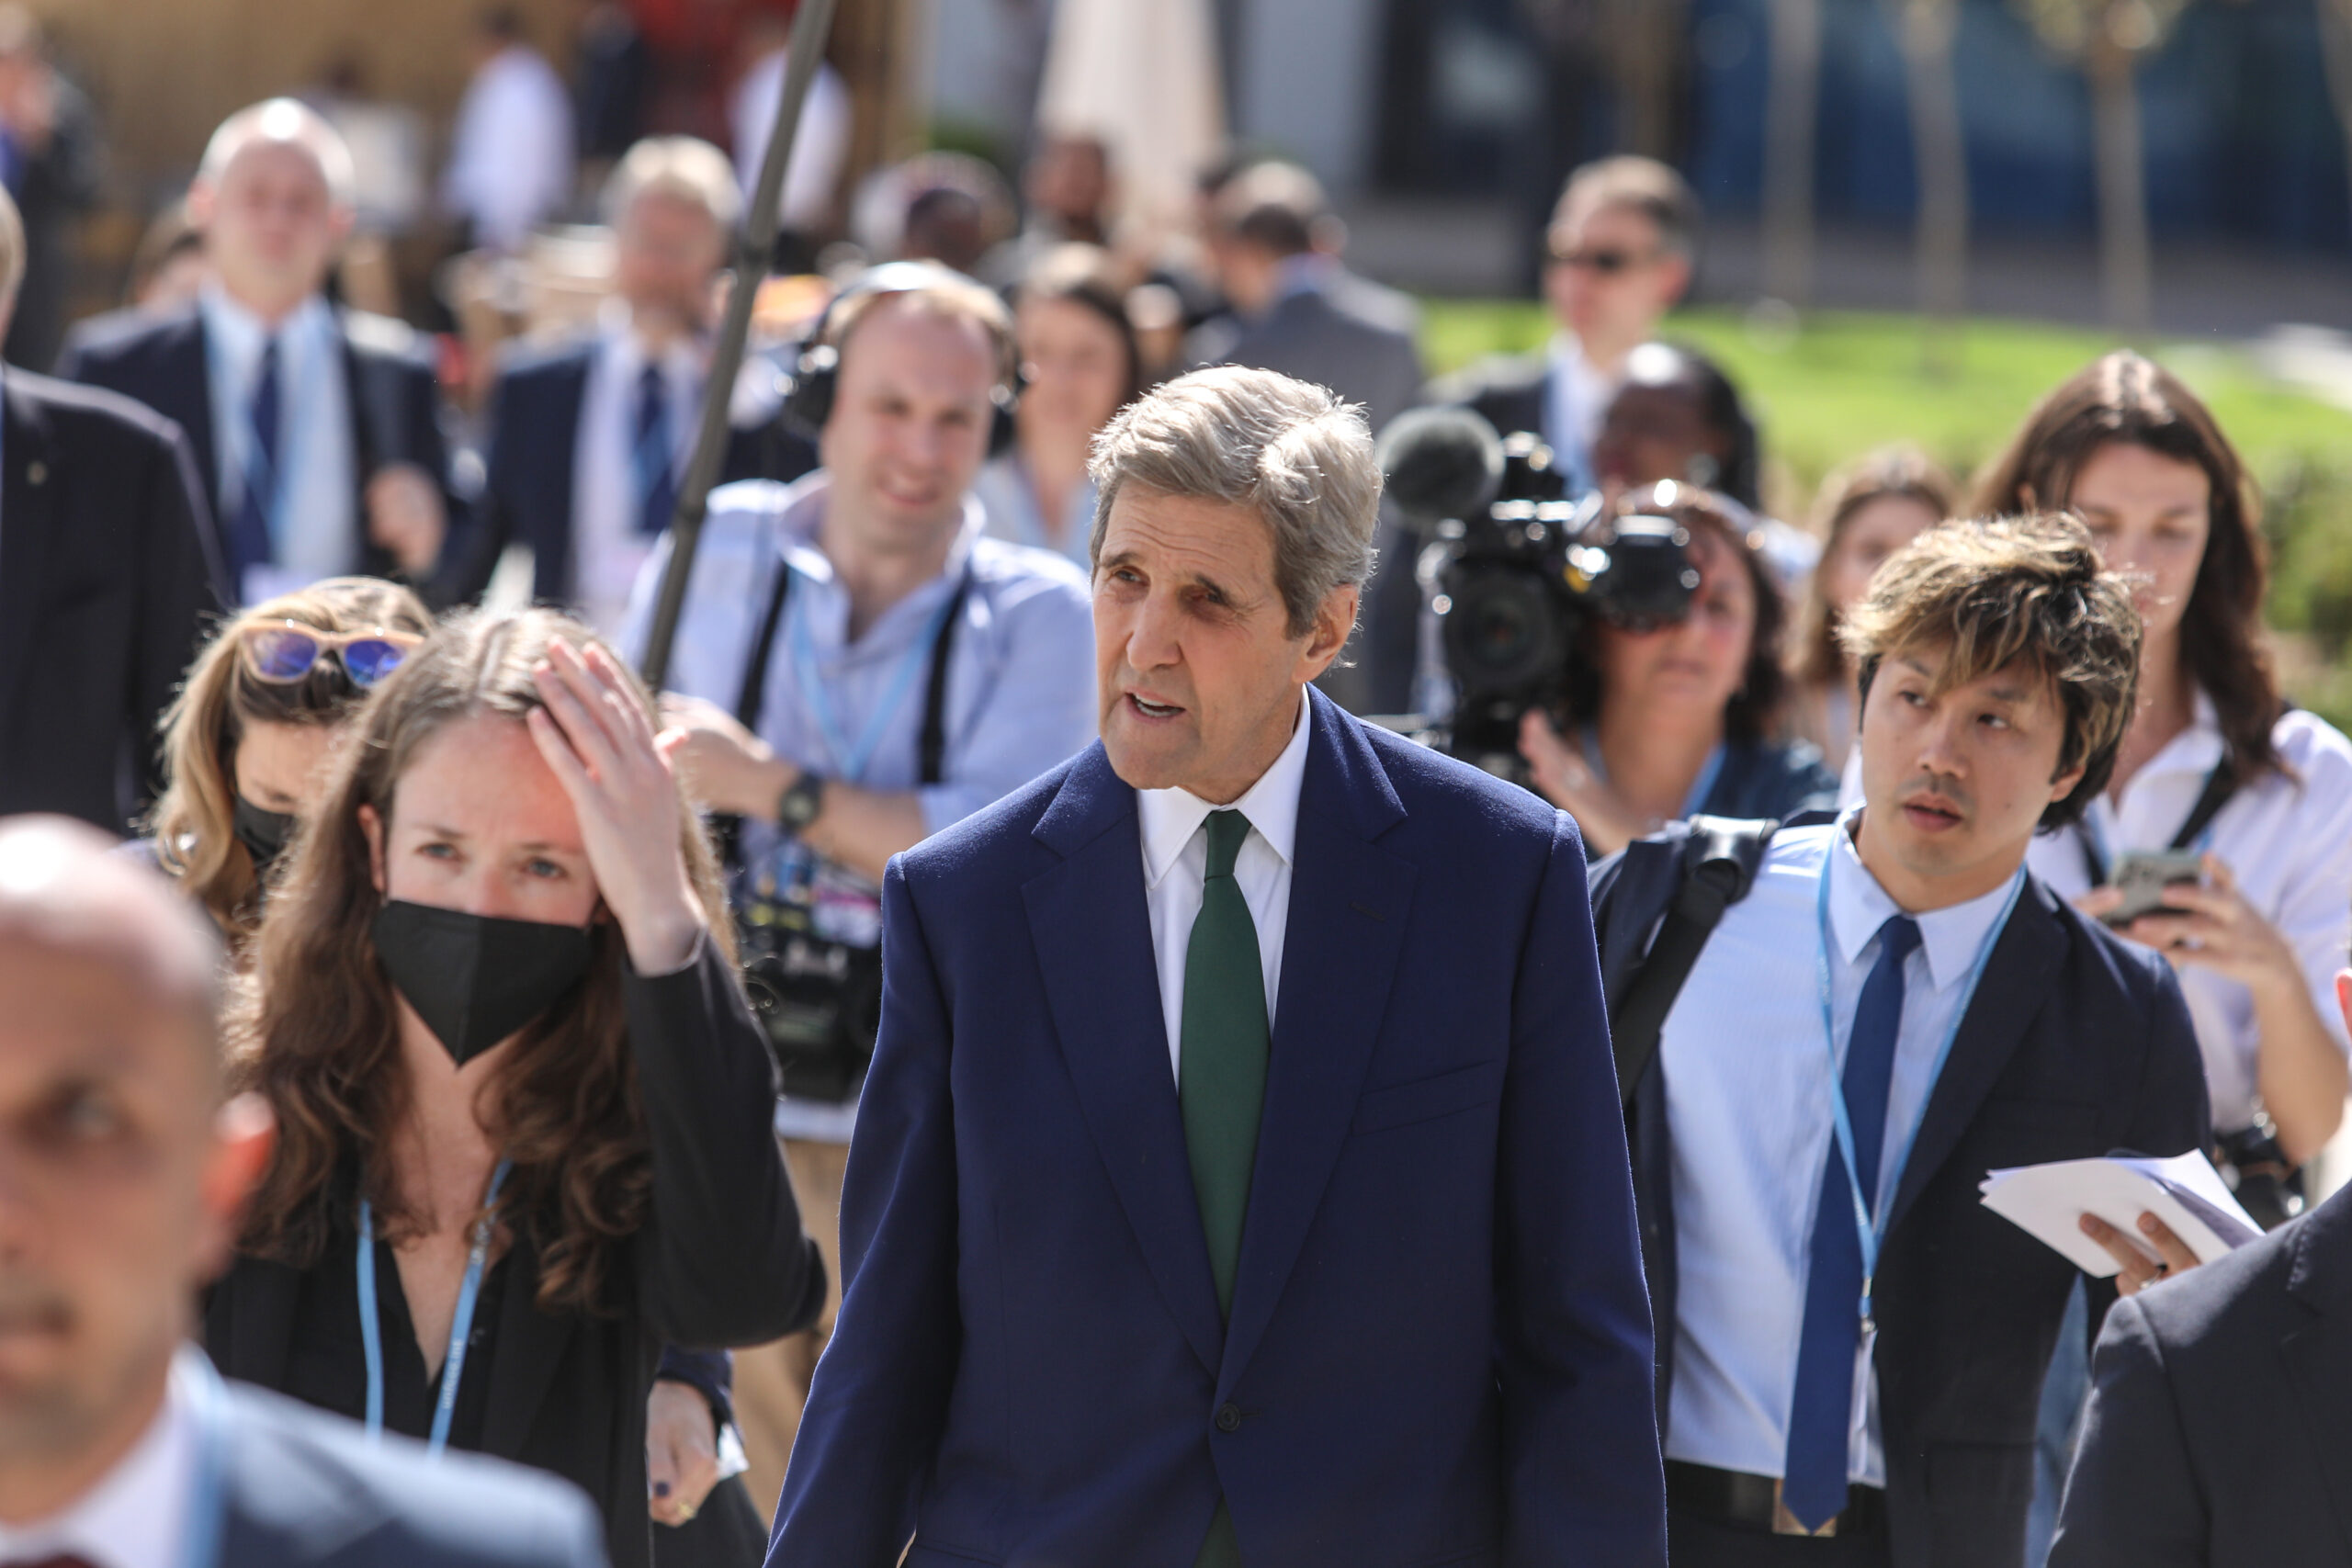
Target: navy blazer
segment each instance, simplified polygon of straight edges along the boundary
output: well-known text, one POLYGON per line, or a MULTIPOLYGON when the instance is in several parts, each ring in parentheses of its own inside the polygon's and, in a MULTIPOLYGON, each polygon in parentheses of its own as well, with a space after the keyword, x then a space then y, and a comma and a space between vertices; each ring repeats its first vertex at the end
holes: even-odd
MULTIPOLYGON (((351 570, 385 578, 401 576, 390 554, 367 541, 364 493, 368 481, 385 466, 415 464, 440 483, 449 525, 441 558, 444 563, 464 558, 472 510, 455 487, 434 368, 410 329, 398 321, 345 310, 337 313, 344 330, 346 384, 353 427, 355 519, 362 539, 362 555, 351 570)), ((216 547, 221 559, 228 560, 227 520, 218 517, 221 490, 202 312, 192 305, 170 312, 121 310, 79 323, 69 333, 56 370, 60 378, 115 390, 178 423, 192 446, 207 505, 215 513, 216 547)), ((446 596, 427 591, 427 599, 444 603, 446 596)))
POLYGON ((0 372, 0 813, 63 812, 120 834, 161 781, 159 721, 220 603, 221 576, 187 440, 171 423, 122 398, 8 368, 0 372))
POLYGON ((602 1568, 605 1562, 597 1516, 579 1490, 537 1471, 462 1453, 430 1459, 424 1445, 394 1436, 372 1442, 360 1427, 246 1384, 228 1383, 220 1427, 227 1443, 220 1568, 602 1568))
POLYGON ((1149 931, 1136 799, 1099 746, 891 863, 884 890, 884 1021, 849 1162, 842 1223, 846 1298, 809 1400, 781 1500, 770 1567, 889 1568, 911 1533, 910 1568, 987 1563, 1191 1566, 1223 1495, 1246 1562, 1292 1567, 1664 1562, 1663 1481, 1650 1402, 1648 1320, 1576 829, 1525 792, 1358 722, 1316 694, 1260 1143, 1229 1323, 1221 1316, 1193 1195, 1149 931))
MULTIPOLYGON (((2202 1063, 2177 983, 2162 956, 2113 935, 2030 879, 1998 939, 1922 1117, 1892 1209, 1874 1293, 1880 1329, 1875 1355, 1892 1543, 1896 1568, 2019 1568, 2033 1478, 2033 1447, 2041 1387, 2076 1272, 2064 1257, 1980 1203, 1979 1183, 1989 1169, 2101 1156, 2121 1146, 2166 1156, 2203 1146, 2210 1129, 2202 1063)), ((1652 1058, 1628 1110, 1634 1178, 1657 1332, 1657 1408, 1669 1414, 1677 1278, 1667 1082, 1660 1055, 1652 1058)), ((1594 908, 1608 995, 1621 997, 1677 886, 1686 824, 1676 824, 1593 868, 1594 908)), ((1792 944, 1792 961, 1812 964, 1812 932, 1792 944)))
POLYGON ((2095 1354, 2093 1392, 2050 1560, 2052 1568, 2334 1568, 2352 1560, 2352 1190, 2345 1190, 2300 1220, 2219 1260, 2118 1304, 2095 1354))
MULTIPOLYGON (((480 598, 508 544, 526 543, 534 552, 534 598, 557 604, 572 602, 576 588, 572 554, 575 467, 579 424, 599 339, 590 335, 548 349, 520 351, 503 367, 490 400, 481 522, 463 557, 451 558, 446 596, 459 603, 480 598)), ((718 483, 748 479, 797 479, 818 466, 813 446, 772 419, 759 427, 732 427, 718 483)))

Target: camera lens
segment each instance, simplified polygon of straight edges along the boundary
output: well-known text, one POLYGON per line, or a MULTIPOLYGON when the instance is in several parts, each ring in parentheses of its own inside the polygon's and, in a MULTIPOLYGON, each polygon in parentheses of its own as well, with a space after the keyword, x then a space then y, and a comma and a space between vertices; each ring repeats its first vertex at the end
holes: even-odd
POLYGON ((1464 572, 1444 618, 1444 634, 1449 667, 1468 690, 1489 690, 1543 679, 1555 672, 1566 656, 1560 614, 1542 579, 1525 571, 1487 570, 1464 572))

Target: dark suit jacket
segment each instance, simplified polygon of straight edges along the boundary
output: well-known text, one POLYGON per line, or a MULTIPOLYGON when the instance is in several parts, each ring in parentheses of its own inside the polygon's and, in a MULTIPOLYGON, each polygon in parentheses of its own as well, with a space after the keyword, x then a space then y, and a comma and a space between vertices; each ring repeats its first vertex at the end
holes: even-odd
MULTIPOLYGON (((644 1568, 650 1554, 644 1449, 645 1403, 664 1341, 690 1348, 762 1344, 811 1323, 824 1298, 823 1266, 807 1237, 771 1132, 775 1078, 764 1040, 729 964, 708 942, 699 963, 672 976, 625 978, 628 1027, 653 1168, 649 1213, 607 1280, 601 1313, 545 1314, 535 1303, 538 1249, 527 1225, 504 1261, 509 1282, 491 1334, 482 1451, 562 1475, 600 1503, 616 1568, 644 1568)), ((205 1344, 224 1374, 276 1389, 286 1386, 295 1317, 303 1297, 303 1271, 247 1255, 209 1293, 205 1344)))
MULTIPOLYGON (((1978 1185, 1988 1169, 2100 1156, 2120 1146, 2167 1155, 2203 1145, 2209 1122, 2202 1064, 2176 979, 2161 956, 2122 942, 2030 879, 1994 951, 1926 1110, 1894 1203, 1876 1283, 1878 1377, 1892 1544, 1897 1568, 2019 1568, 2040 1392, 2076 1271, 2061 1255, 1981 1205, 1978 1185)), ((1657 1329, 1658 1411, 1669 1411, 1677 1277, 1667 1079, 1655 1056, 1629 1109, 1635 1184, 1657 1329)), ((1679 882, 1680 842, 1690 829, 1680 823, 1593 868, 1594 900, 1605 984, 1619 998, 1679 882)), ((1816 939, 1809 930, 1792 942, 1792 961, 1811 964, 1816 939)))
POLYGON ((1493 357, 1431 384, 1426 395, 1430 403, 1464 407, 1487 419, 1501 435, 1524 431, 1544 434, 1550 389, 1550 368, 1547 355, 1541 354, 1493 357))
POLYGON ((2340 1192, 2301 1220, 2218 1261, 2121 1303, 2109 1315, 2094 1360, 2094 1389, 2050 1561, 2052 1568, 2320 1568, 2352 1562, 2352 1191, 2340 1192))
MULTIPOLYGON (((453 559, 446 595, 456 603, 479 599, 509 543, 523 542, 534 550, 534 597, 560 604, 574 598, 573 542, 575 463, 579 424, 598 340, 592 337, 550 349, 522 352, 503 367, 491 398, 485 479, 479 525, 463 557, 453 559)), ((719 483, 749 479, 796 479, 818 466, 813 446, 773 419, 758 428, 732 428, 719 483)))
MULTIPOLYGON (((471 510, 455 489, 434 367, 404 324, 344 310, 345 363, 354 435, 354 506, 363 550, 348 570, 378 576, 401 576, 390 554, 365 541, 367 513, 363 498, 367 482, 384 467, 414 464, 440 481, 449 530, 442 554, 444 563, 465 558, 471 510)), ((123 394, 174 420, 186 433, 194 452, 204 496, 215 517, 219 558, 227 560, 226 521, 220 516, 221 487, 202 314, 192 306, 164 313, 121 310, 78 324, 69 333, 58 367, 59 376, 123 394)))
POLYGON ((156 780, 157 724, 199 642, 205 616, 219 609, 221 577, 187 440, 175 425, 124 399, 11 369, 0 374, 0 813, 59 811, 120 833, 156 780))
POLYGON ((1148 926, 1136 798, 1099 746, 893 862, 885 882, 885 1018, 849 1163, 842 1224, 847 1296, 811 1394, 783 1495, 770 1568, 889 1568, 912 1532, 909 1568, 988 1563, 1190 1566, 1224 1497, 1246 1561, 1289 1567, 1663 1562, 1663 1481, 1650 1411, 1648 1322, 1574 825, 1519 789, 1360 724, 1316 695, 1262 1122, 1229 1323, 1220 1313, 1192 1184, 1148 926))
POLYGON ((360 1427, 258 1389, 230 1383, 222 1425, 228 1446, 220 1568, 601 1568, 605 1562, 596 1514, 576 1489, 529 1470, 469 1455, 429 1459, 423 1445, 397 1438, 372 1443, 360 1427))

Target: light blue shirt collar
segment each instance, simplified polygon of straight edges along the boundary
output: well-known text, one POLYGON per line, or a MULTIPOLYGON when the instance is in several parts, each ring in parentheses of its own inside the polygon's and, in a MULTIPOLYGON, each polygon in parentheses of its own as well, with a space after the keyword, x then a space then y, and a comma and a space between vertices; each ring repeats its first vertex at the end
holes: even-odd
MULTIPOLYGON (((1824 871, 1829 879, 1828 906, 1832 937, 1845 964, 1854 965, 1887 919, 1905 912, 1860 859, 1854 837, 1862 812, 1859 806, 1840 817, 1824 871)), ((1930 987, 1940 992, 1965 978, 2007 904, 2011 882, 2006 880, 1993 890, 1969 901, 1912 917, 1919 926, 1930 987)))

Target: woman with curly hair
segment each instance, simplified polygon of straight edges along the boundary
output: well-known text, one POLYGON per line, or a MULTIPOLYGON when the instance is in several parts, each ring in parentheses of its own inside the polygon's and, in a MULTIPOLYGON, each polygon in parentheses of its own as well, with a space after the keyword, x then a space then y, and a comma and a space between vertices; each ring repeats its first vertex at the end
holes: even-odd
POLYGON ((239 1085, 268 1101, 278 1131, 232 1266, 208 1303, 206 1345, 225 1373, 433 1444, 483 1451, 562 1474, 598 1500, 618 1568, 650 1561, 645 1406, 662 1344, 711 1347, 766 1342, 807 1323, 824 1287, 770 1130, 773 1066, 733 972, 724 904, 711 854, 655 734, 650 697, 591 631, 557 613, 536 610, 446 624, 379 685, 269 900, 231 1045, 239 1085))

